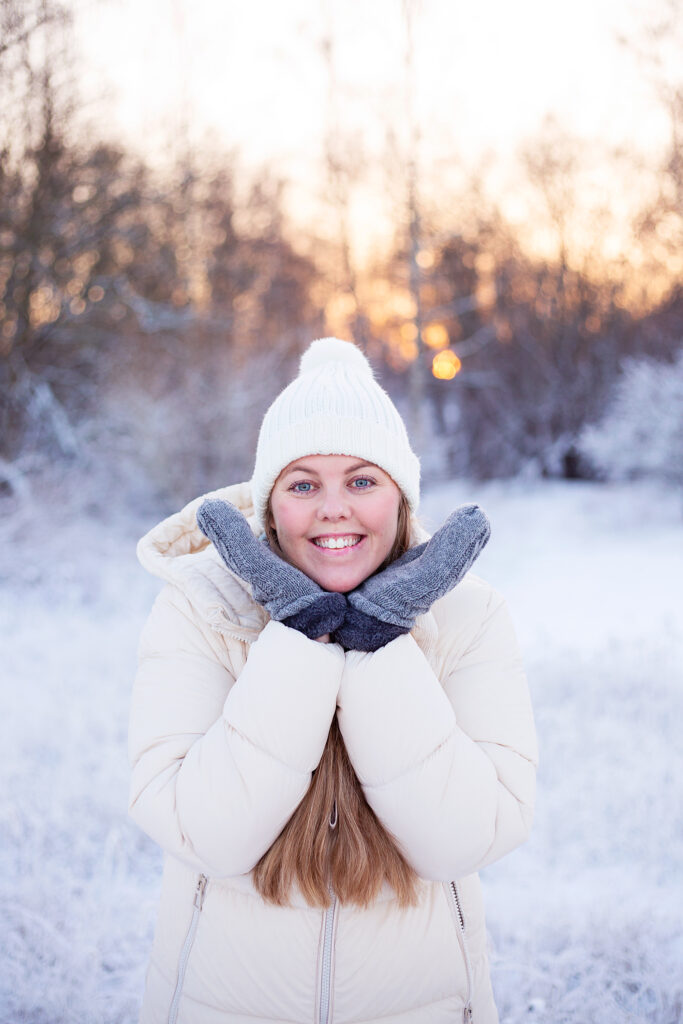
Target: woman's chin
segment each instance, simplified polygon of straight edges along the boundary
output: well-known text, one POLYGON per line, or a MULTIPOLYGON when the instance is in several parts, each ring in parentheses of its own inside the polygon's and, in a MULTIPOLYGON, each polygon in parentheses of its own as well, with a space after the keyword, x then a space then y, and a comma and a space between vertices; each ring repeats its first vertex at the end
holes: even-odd
POLYGON ((322 589, 334 593, 346 593, 358 587, 368 575, 357 568, 339 566, 330 568, 310 576, 322 589))
POLYGON ((345 593, 354 589, 375 569, 367 550, 359 550, 367 546, 362 543, 353 548, 321 551, 315 548, 313 552, 306 551, 305 556, 298 561, 298 567, 323 589, 329 592, 345 593))
POLYGON ((359 586, 363 579, 362 577, 354 576, 344 579, 337 578, 331 579, 317 579, 315 582, 324 590, 333 593, 347 593, 359 586))

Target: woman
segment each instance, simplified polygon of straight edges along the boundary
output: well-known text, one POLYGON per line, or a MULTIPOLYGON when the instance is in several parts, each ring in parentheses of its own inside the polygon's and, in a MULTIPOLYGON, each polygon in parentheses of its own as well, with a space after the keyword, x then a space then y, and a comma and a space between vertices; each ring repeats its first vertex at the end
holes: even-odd
POLYGON ((198 499, 154 529, 138 544, 141 563, 166 582, 143 633, 131 715, 131 815, 166 851, 161 900, 141 1019, 144 1024, 252 1024, 256 1022, 426 1024, 466 1020, 489 1024, 497 1019, 488 973, 482 903, 476 871, 526 840, 532 816, 536 753, 534 728, 525 680, 504 602, 485 582, 466 572, 488 538, 488 522, 477 506, 463 506, 426 542, 414 518, 419 498, 419 467, 400 416, 357 348, 336 339, 322 339, 303 355, 299 375, 276 399, 262 421, 252 481, 198 499))

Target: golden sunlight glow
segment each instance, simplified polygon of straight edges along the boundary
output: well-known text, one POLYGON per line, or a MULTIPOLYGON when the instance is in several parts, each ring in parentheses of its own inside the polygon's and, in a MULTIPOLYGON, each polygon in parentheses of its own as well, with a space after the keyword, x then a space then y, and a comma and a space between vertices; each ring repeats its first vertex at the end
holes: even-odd
POLYGON ((429 269, 433 266, 435 261, 434 255, 432 252, 423 249, 418 252, 416 256, 416 262, 421 269, 429 269))
MULTIPOLYGON (((330 297, 325 306, 325 317, 328 325, 333 334, 343 336, 351 319, 356 311, 355 298, 348 292, 337 292, 330 297)), ((254 300, 249 298, 249 305, 254 300)))
POLYGON ((326 314, 334 319, 339 318, 348 317, 354 314, 356 310, 356 303, 353 295, 348 292, 336 292, 330 299, 326 308, 326 314))
POLYGON ((56 321, 61 313, 61 302, 59 296, 48 286, 41 286, 31 293, 29 300, 29 318, 31 326, 37 328, 56 321))
POLYGON ((405 342, 411 343, 414 342, 417 336, 417 328, 414 322, 410 321, 401 325, 400 332, 401 339, 405 342))
POLYGON ((434 356, 432 364, 432 373, 437 379, 448 380, 453 379, 460 370, 462 365, 461 361, 455 353, 448 349, 439 352, 434 356))
POLYGON ((414 319, 417 311, 414 298, 407 292, 395 292, 391 298, 391 311, 397 316, 409 320, 414 319))
POLYGON ((448 331, 444 325, 436 321, 425 326, 422 330, 422 338, 426 345, 433 349, 443 349, 449 344, 449 335, 448 331))

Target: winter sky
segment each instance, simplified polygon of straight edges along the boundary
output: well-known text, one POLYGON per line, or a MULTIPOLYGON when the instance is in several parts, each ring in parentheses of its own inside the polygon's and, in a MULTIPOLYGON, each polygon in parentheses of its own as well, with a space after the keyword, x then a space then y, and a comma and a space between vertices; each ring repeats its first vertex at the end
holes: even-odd
MULTIPOLYGON (((105 129, 142 148, 151 159, 177 155, 183 142, 237 149, 247 166, 267 165, 298 184, 298 201, 303 205, 316 184, 326 134, 332 125, 337 138, 351 132, 360 160, 387 161, 386 129, 389 124, 405 145, 408 118, 404 0, 70 0, 78 14, 77 37, 86 60, 80 79, 86 96, 106 95, 106 103, 95 105, 105 129), (331 64, 323 58, 322 40, 333 39, 331 64)), ((647 67, 634 51, 646 46, 646 31, 665 9, 665 0, 573 0, 572 4, 533 0, 414 0, 414 113, 420 132, 420 157, 426 182, 437 167, 474 167, 489 155, 508 163, 549 115, 589 144, 631 146, 650 154, 667 139, 668 123, 647 67)))

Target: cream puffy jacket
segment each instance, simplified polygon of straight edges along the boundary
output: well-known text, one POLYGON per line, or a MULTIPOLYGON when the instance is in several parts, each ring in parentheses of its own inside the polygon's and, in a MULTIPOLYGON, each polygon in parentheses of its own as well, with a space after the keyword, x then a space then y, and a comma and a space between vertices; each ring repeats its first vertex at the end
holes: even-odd
MULTIPOLYGON (((436 1024, 467 1020, 487 1024, 497 1021, 489 978, 483 910, 476 871, 522 843, 529 833, 534 795, 536 743, 528 692, 511 624, 502 598, 472 573, 418 621, 413 631, 374 653, 344 652, 339 645, 318 643, 274 621, 253 601, 248 586, 228 571, 195 523, 201 497, 145 535, 137 550, 143 566, 166 581, 142 634, 130 722, 130 754, 133 768, 130 807, 133 818, 166 852, 162 893, 141 1018, 142 1024, 368 1024, 436 1024), (367 800, 422 879, 418 906, 398 909, 388 886, 369 910, 340 905, 333 895, 327 911, 309 907, 296 891, 285 909, 265 903, 253 888, 250 871, 279 834, 306 792, 335 714, 367 800)), ((247 484, 213 492, 251 514, 247 484)))

